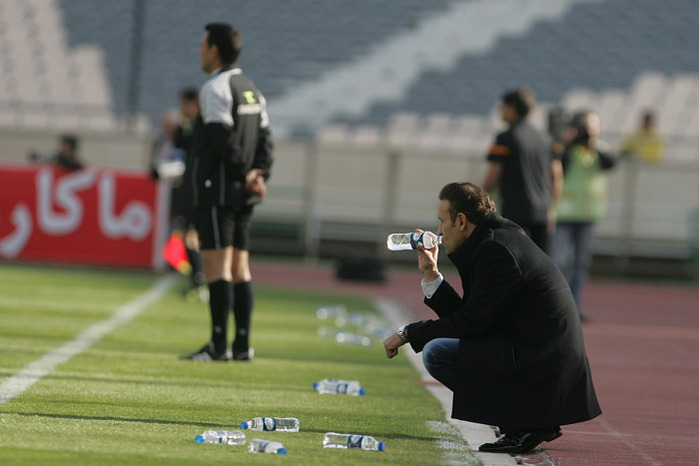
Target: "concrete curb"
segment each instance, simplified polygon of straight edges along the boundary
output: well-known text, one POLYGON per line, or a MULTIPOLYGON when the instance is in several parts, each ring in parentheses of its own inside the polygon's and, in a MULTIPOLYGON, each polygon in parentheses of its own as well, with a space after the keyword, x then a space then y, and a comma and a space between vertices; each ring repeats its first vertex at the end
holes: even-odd
MULTIPOLYGON (((403 350, 427 387, 434 397, 440 402, 445 413, 446 420, 458 429, 476 457, 486 466, 509 466, 519 464, 515 458, 509 455, 493 453, 483 453, 476 450, 480 444, 495 441, 496 437, 493 429, 489 426, 454 419, 450 418, 452 399, 452 392, 429 375, 425 369, 420 356, 407 346, 403 350)), ((375 307, 380 310, 393 326, 398 327, 407 323, 405 314, 400 306, 393 300, 386 298, 375 298, 374 303, 375 307)))

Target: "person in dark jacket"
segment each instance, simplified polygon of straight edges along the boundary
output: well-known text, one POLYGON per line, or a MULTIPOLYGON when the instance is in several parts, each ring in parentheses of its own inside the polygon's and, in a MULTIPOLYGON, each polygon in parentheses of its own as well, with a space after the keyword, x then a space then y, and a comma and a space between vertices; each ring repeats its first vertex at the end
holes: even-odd
POLYGON ((535 105, 534 95, 527 88, 519 88, 503 93, 500 109, 502 119, 509 125, 508 129, 497 136, 487 155, 489 167, 482 186, 488 194, 498 189, 502 202, 502 216, 519 224, 541 249, 548 253, 548 239, 553 230, 555 220, 553 214, 554 204, 560 192, 562 181, 562 173, 561 164, 554 152, 551 140, 526 120, 535 105))
POLYGON ((504 435, 495 442, 481 445, 480 451, 518 454, 529 452, 542 442, 554 440, 562 435, 560 426, 590 420, 601 413, 593 385, 576 306, 565 278, 541 249, 537 247, 518 225, 500 216, 486 193, 472 183, 450 183, 441 190, 438 216, 444 248, 457 269, 462 281, 463 297, 459 295, 443 277, 437 266, 438 246, 428 250, 418 245, 418 262, 426 304, 436 312, 438 319, 407 324, 383 342, 387 356, 393 358, 401 345, 409 343, 416 352, 422 351, 425 367, 436 379, 453 391, 453 418, 497 426, 504 435))

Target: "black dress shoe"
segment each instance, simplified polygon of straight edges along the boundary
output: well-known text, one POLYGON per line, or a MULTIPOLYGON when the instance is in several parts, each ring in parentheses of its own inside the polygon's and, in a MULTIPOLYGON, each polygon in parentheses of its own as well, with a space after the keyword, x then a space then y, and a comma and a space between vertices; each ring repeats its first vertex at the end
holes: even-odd
POLYGON ((546 428, 533 431, 522 431, 506 434, 495 442, 483 444, 479 447, 479 451, 484 452, 500 453, 519 454, 527 453, 537 447, 541 442, 546 441, 548 442, 559 438, 562 434, 560 427, 555 427, 551 428, 546 428))
POLYGON ((199 350, 188 355, 181 356, 180 359, 186 360, 190 360, 198 362, 223 361, 229 361, 233 358, 230 350, 224 349, 221 351, 216 351, 214 344, 210 341, 199 350))

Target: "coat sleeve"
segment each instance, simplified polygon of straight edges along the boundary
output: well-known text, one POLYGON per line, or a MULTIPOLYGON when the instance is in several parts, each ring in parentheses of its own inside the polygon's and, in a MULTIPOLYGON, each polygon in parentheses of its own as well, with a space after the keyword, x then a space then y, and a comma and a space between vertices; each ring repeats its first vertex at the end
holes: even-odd
POLYGON ((505 246, 495 241, 486 241, 473 253, 473 277, 468 298, 457 303, 455 311, 440 319, 418 322, 408 326, 408 335, 411 345, 416 352, 421 351, 425 344, 435 338, 465 338, 482 336, 490 330, 494 322, 511 304, 521 286, 521 271, 515 258, 505 246))
POLYGON ((264 170, 264 178, 268 179, 271 173, 271 168, 273 161, 273 140, 268 126, 259 128, 258 143, 253 163, 251 168, 264 170))
POLYGON ((462 299, 449 283, 445 279, 437 289, 432 297, 424 299, 425 304, 433 310, 441 318, 447 317, 457 310, 462 303, 462 299))

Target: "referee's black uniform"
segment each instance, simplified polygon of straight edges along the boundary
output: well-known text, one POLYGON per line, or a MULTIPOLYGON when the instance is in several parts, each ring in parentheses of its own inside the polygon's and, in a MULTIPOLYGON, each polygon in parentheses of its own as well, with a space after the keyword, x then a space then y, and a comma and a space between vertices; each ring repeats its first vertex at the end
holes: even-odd
MULTIPOLYGON (((200 90, 199 99, 200 111, 196 119, 192 147, 193 162, 192 171, 192 199, 195 210, 195 223, 199 236, 202 251, 223 249, 231 246, 238 250, 248 250, 250 220, 255 202, 260 201, 245 190, 246 175, 253 169, 262 169, 264 178, 268 178, 273 160, 272 145, 265 99, 253 83, 235 66, 225 66, 213 72, 200 90)), ((209 284, 212 325, 212 337, 210 343, 189 359, 209 358, 220 360, 251 360, 253 356, 249 343, 249 335, 254 296, 251 281, 232 283, 221 278, 209 284), (232 303, 236 332, 230 357, 226 351, 228 318, 232 303)))
MULTIPOLYGON (((192 151, 193 155, 192 180, 193 190, 193 205, 199 212, 199 219, 214 207, 222 207, 233 209, 238 213, 249 210, 250 199, 244 188, 246 175, 252 168, 264 169, 267 179, 273 160, 271 138, 265 100, 261 93, 249 79, 242 74, 240 68, 230 67, 215 71, 199 92, 200 112, 196 119, 192 151)), ((222 244, 211 243, 202 239, 202 249, 215 249, 228 246, 225 239, 221 238, 222 244)))

